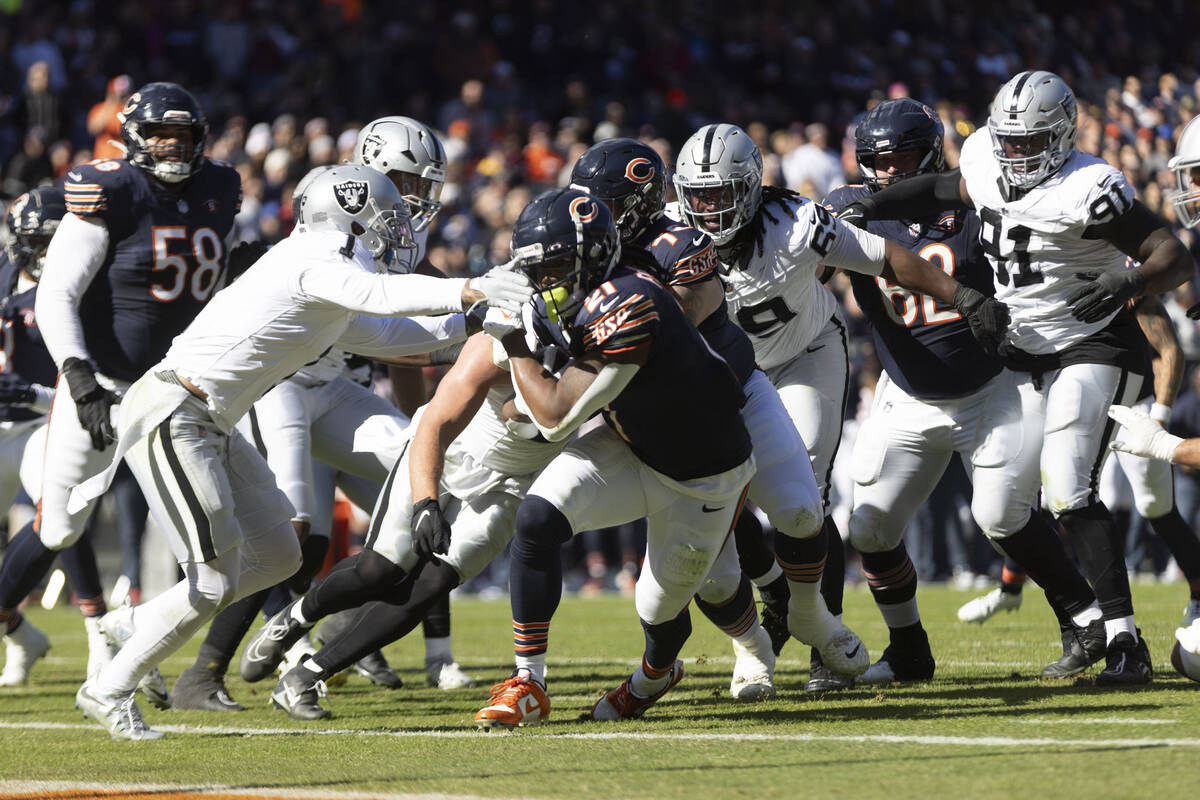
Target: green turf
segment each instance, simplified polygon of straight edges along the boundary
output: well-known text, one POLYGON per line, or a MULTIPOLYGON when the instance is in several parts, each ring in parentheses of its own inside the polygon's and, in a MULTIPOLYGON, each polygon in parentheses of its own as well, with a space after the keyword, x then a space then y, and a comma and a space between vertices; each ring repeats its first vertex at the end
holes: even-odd
MULTIPOLYGON (((448 693, 424 687, 420 636, 385 651, 407 683, 397 692, 378 691, 356 676, 325 699, 335 718, 315 724, 297 723, 267 706, 270 682, 250 686, 232 677, 228 688, 250 711, 239 714, 157 711, 142 702, 149 724, 170 731, 161 742, 114 742, 72 708, 87 653, 77 612, 32 610, 29 617, 53 636, 54 648, 28 687, 0 690, 0 742, 5 750, 0 779, 271 787, 283 789, 472 795, 488 797, 831 797, 1014 796, 1171 797, 1195 782, 1194 767, 1200 755, 1200 687, 1178 676, 1167 663, 1174 628, 1186 598, 1184 584, 1135 586, 1135 603, 1155 660, 1156 682, 1133 692, 1096 689, 1091 676, 1068 683, 1044 683, 1031 678, 1059 653, 1056 625, 1038 590, 1030 590, 1022 610, 1000 615, 981 628, 957 622, 954 610, 974 594, 937 587, 922 588, 922 611, 939 662, 937 679, 928 683, 808 697, 801 690, 807 671, 808 651, 792 641, 785 649, 776 674, 779 698, 762 704, 736 704, 727 696, 732 654, 727 640, 694 611, 694 633, 683 652, 688 676, 639 722, 602 725, 577 721, 601 692, 618 684, 635 666, 643 643, 630 598, 565 599, 552 627, 549 689, 553 707, 552 724, 511 734, 475 734, 472 715, 487 699, 487 686, 511 670, 508 603, 465 600, 454 603, 454 646, 459 662, 485 686, 448 693), (252 728, 277 730, 272 735, 250 735, 252 728), (316 731, 350 731, 318 737, 316 731), (38 729, 45 722, 66 727, 38 729)), ((849 589, 846 618, 878 656, 887 633, 864 589, 849 589)), ((199 637, 162 667, 170 682, 189 662, 199 637)))

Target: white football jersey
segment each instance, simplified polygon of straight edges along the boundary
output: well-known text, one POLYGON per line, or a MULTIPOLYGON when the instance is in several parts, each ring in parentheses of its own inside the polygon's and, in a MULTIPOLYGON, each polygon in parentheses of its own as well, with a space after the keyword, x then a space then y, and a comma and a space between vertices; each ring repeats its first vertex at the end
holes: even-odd
POLYGON ((378 274, 367 248, 357 241, 351 258, 340 253, 347 240, 344 234, 328 231, 300 231, 273 248, 232 285, 217 294, 182 334, 178 335, 160 365, 182 376, 207 393, 213 418, 227 431, 265 391, 336 347, 365 355, 402 355, 426 352, 466 339, 464 316, 452 313, 461 309, 462 281, 422 276, 378 274), (445 314, 438 317, 410 318, 419 314, 445 314))
MULTIPOLYGON (((840 222, 822 206, 806 198, 796 198, 768 206, 768 211, 777 221, 765 217, 761 254, 754 248, 745 269, 731 268, 723 262, 721 272, 732 317, 748 334, 754 346, 757 364, 767 369, 787 363, 804 351, 827 324, 837 308, 836 297, 818 280, 824 265, 845 268, 877 276, 883 268, 884 239, 840 222)), ((679 218, 676 207, 667 209, 670 216, 679 218)))
POLYGON ((996 297, 1008 306, 1011 316, 1008 340, 1026 352, 1040 354, 1056 353, 1104 329, 1117 313, 1090 324, 1075 319, 1064 299, 1085 284, 1075 276, 1077 272, 1119 270, 1125 268, 1126 254, 1089 231, 1129 210, 1135 193, 1120 171, 1100 159, 1074 150, 1058 173, 1009 202, 988 129, 980 128, 963 145, 960 158, 961 175, 982 222, 981 241, 995 274, 996 297))

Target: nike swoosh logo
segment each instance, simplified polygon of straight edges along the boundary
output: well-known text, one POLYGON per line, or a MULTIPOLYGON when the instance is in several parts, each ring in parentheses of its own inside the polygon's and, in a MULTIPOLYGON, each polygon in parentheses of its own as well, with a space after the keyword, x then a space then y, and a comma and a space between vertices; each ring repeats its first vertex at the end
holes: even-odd
POLYGON ((855 657, 861 649, 862 643, 860 642, 855 648, 850 651, 843 652, 846 658, 851 659, 855 657))
POLYGON ((697 247, 703 244, 705 240, 706 236, 705 235, 701 235, 692 240, 692 245, 697 247))
POLYGON ((818 351, 826 346, 825 344, 820 344, 806 349, 806 353, 812 353, 818 351))
POLYGON ((420 527, 422 521, 426 515, 430 515, 432 512, 428 509, 424 509, 418 517, 416 521, 412 526, 414 530, 418 530, 420 527))
POLYGON ((82 181, 82 174, 72 171, 68 173, 68 177, 73 180, 78 181, 82 181))
POLYGON ((614 297, 607 303, 599 304, 598 309, 601 313, 605 313, 612 309, 615 305, 620 299, 619 297, 614 297))
POLYGON ((708 513, 712 513, 722 511, 726 507, 722 507, 710 508, 705 503, 702 507, 702 512, 708 513))

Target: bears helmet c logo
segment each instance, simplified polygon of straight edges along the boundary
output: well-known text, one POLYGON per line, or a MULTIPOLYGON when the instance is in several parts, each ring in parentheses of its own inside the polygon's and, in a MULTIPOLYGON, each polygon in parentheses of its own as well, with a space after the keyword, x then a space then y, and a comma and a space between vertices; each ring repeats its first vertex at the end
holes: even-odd
POLYGON ((638 184, 642 184, 651 180, 654 176, 655 171, 649 159, 643 158, 634 158, 628 162, 625 172, 625 177, 631 181, 638 184))

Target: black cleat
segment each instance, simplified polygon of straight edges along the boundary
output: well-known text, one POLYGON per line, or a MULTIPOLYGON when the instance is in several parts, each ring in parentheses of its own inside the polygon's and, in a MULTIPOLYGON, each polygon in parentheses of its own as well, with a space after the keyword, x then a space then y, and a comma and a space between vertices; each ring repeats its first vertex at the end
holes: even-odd
POLYGON ((391 668, 380 650, 376 650, 353 663, 353 672, 369 679, 374 685, 390 689, 400 689, 403 685, 403 680, 391 668))
POLYGON ((788 606, 790 598, 790 592, 786 577, 782 575, 766 586, 758 587, 759 594, 762 599, 761 624, 770 637, 774 654, 778 656, 784 645, 791 637, 787 622, 788 606))
POLYGON ((246 711, 245 707, 240 704, 230 696, 224 684, 223 676, 203 667, 194 665, 182 672, 175 685, 172 694, 173 709, 182 710, 194 710, 231 712, 246 711))
POLYGON ((285 711, 295 720, 310 721, 329 718, 332 713, 318 704, 319 698, 324 695, 325 691, 323 682, 313 677, 313 673, 302 664, 285 674, 278 682, 271 695, 271 704, 285 711))
POLYGON ((918 630, 906 635, 902 641, 891 641, 878 661, 871 665, 866 672, 854 679, 854 686, 883 685, 899 682, 929 681, 934 677, 936 666, 925 630, 916 623, 918 630))
POLYGON ((1125 686, 1147 684, 1151 682, 1153 677, 1151 656, 1139 629, 1136 643, 1131 635, 1126 632, 1119 633, 1108 646, 1106 654, 1106 667, 1097 677, 1097 686, 1125 686))
POLYGON ((1062 630, 1063 653, 1061 657, 1044 668, 1041 673, 1041 678, 1054 679, 1068 678, 1082 673, 1090 666, 1104 657, 1106 649, 1106 635, 1103 620, 1091 621, 1086 627, 1071 626, 1062 630))
POLYGON ((842 690, 854 686, 854 679, 837 674, 825 666, 817 649, 812 647, 810 667, 810 676, 804 688, 805 692, 814 693, 842 690))
POLYGON ((301 600, 294 601, 267 621, 245 645, 239 664, 239 671, 242 678, 248 682, 257 682, 272 674, 283 660, 286 653, 304 634, 312 626, 299 624, 291 615, 292 607, 301 600))

